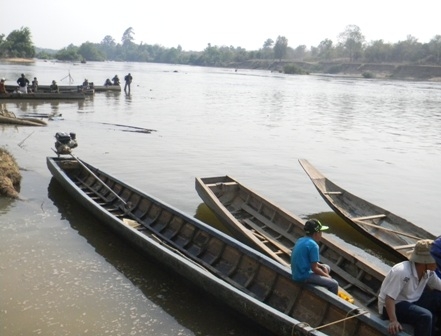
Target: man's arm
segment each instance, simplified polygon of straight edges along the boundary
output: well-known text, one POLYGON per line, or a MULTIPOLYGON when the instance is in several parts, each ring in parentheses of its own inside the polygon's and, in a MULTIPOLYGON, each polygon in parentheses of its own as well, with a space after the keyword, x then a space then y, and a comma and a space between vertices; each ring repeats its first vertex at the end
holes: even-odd
POLYGON ((389 322, 388 330, 390 334, 395 335, 399 332, 403 330, 402 326, 401 325, 398 321, 396 316, 395 305, 395 300, 389 296, 387 295, 386 294, 385 303, 385 307, 389 318, 390 324, 389 322))
POLYGON ((311 270, 316 274, 322 276, 329 277, 330 279, 330 276, 323 267, 322 268, 318 262, 314 262, 312 263, 311 264, 311 270))

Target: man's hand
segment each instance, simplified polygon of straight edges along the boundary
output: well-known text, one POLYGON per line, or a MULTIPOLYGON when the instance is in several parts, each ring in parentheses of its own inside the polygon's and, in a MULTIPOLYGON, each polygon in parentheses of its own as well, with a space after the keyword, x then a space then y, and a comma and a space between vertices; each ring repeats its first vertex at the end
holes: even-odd
POLYGON ((392 321, 389 323, 388 330, 391 335, 395 335, 399 333, 399 332, 403 330, 402 326, 401 325, 398 321, 392 321))

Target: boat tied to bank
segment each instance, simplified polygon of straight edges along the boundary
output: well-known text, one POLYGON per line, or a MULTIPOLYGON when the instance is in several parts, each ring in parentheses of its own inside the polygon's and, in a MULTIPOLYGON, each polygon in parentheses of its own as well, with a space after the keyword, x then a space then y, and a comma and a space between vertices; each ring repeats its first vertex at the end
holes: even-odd
POLYGON ((350 225, 383 248, 401 260, 408 260, 406 252, 412 250, 417 241, 423 239, 428 239, 435 240, 436 236, 422 228, 391 212, 367 201, 351 193, 334 183, 324 175, 310 163, 304 159, 300 159, 299 162, 321 196, 331 208, 337 214, 350 225))
MULTIPOLYGON (((104 225, 138 248, 141 252, 153 258, 161 264, 193 284, 198 286, 251 320, 277 335, 329 335, 333 336, 348 335, 372 336, 388 334, 385 321, 319 287, 292 282, 290 271, 279 263, 206 224, 127 184, 83 161, 72 154, 66 155, 55 150, 57 157, 46 157, 47 165, 53 176, 70 195, 87 209, 104 225)), ((68 138, 63 136, 63 140, 69 146, 68 138)))

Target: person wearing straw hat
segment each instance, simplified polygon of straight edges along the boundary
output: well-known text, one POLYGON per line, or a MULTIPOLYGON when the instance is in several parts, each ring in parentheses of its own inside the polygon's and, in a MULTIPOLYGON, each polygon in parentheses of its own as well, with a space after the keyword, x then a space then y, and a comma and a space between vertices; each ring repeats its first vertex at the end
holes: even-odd
POLYGON ((388 329, 390 334, 395 335, 403 330, 401 323, 411 324, 414 328, 414 335, 423 336, 439 335, 436 331, 436 320, 441 312, 441 280, 435 273, 436 265, 435 261, 430 252, 434 240, 426 239, 417 242, 413 250, 408 253, 409 259, 393 266, 388 273, 383 281, 378 298, 378 309, 381 316, 389 321, 388 329))
POLYGON ((328 230, 328 227, 323 225, 316 219, 309 219, 304 226, 305 236, 297 240, 292 252, 291 261, 292 277, 294 281, 313 284, 324 287, 335 294, 338 294, 338 282, 330 276, 330 269, 329 265, 320 263, 319 247, 318 243, 322 235, 322 231, 328 230))

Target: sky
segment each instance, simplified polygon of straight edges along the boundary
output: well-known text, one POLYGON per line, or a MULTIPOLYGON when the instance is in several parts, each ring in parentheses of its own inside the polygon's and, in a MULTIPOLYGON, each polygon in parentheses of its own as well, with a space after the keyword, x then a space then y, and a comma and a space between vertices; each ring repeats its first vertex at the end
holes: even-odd
POLYGON ((385 42, 394 43, 406 40, 409 34, 422 43, 427 43, 436 35, 441 35, 441 27, 439 17, 441 10, 441 1, 426 0, 419 3, 412 1, 402 1, 374 0, 362 2, 342 0, 291 1, 283 0, 260 1, 256 0, 225 0, 221 1, 197 0, 105 0, 77 0, 73 1, 53 0, 22 0, 18 2, 1 0, 0 9, 0 34, 7 36, 13 31, 26 27, 30 29, 35 47, 59 50, 71 44, 78 46, 85 42, 100 43, 108 34, 119 44, 125 30, 132 27, 135 44, 158 44, 167 48, 181 46, 183 50, 203 51, 208 45, 241 47, 247 50, 259 50, 267 39, 277 40, 278 35, 287 38, 289 46, 295 48, 300 45, 317 46, 326 38, 337 44, 339 34, 345 31, 347 25, 357 25, 367 42, 381 39, 385 42))

